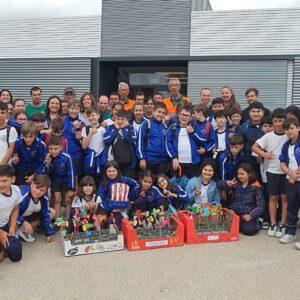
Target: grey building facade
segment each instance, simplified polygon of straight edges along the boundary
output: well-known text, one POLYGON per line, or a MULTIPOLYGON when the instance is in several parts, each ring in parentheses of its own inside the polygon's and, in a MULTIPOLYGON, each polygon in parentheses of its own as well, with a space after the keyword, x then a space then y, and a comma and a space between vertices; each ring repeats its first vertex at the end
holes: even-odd
POLYGON ((0 88, 9 88, 15 97, 22 97, 28 100, 30 87, 37 85, 43 89, 44 99, 54 94, 61 96, 65 86, 73 86, 78 94, 90 90, 97 96, 116 91, 119 80, 130 83, 132 95, 139 90, 143 90, 147 95, 157 91, 167 93, 167 82, 169 77, 179 77, 182 82, 182 92, 189 95, 195 104, 199 99, 199 92, 202 87, 212 87, 214 97, 218 96, 222 85, 227 84, 232 86, 240 103, 245 105, 244 92, 249 87, 259 88, 261 101, 271 109, 279 106, 284 107, 292 103, 300 105, 300 9, 243 10, 239 11, 212 11, 209 1, 191 0, 102 0, 102 15, 90 16, 41 19, 7 20, 0 21, 0 35, 2 42, 0 46, 0 88))

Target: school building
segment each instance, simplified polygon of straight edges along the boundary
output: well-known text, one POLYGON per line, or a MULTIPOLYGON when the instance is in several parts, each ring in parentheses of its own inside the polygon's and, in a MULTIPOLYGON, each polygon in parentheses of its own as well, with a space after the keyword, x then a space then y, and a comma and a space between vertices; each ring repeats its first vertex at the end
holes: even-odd
POLYGON ((0 20, 0 88, 9 88, 15 97, 29 98, 29 89, 33 86, 39 86, 43 89, 45 101, 52 94, 62 95, 64 87, 73 86, 78 94, 90 90, 97 96, 115 91, 119 81, 129 82, 133 94, 138 90, 143 90, 147 95, 157 91, 167 92, 167 83, 169 77, 179 77, 182 83, 182 93, 189 95, 195 104, 199 98, 199 90, 203 87, 212 87, 213 96, 218 96, 222 85, 227 84, 233 88, 240 103, 245 104, 244 92, 249 87, 256 87, 260 92, 260 99, 269 108, 284 107, 293 103, 300 106, 300 8, 283 9, 221 11, 213 11, 208 0, 102 0, 102 15, 50 18, 43 18, 0 20))

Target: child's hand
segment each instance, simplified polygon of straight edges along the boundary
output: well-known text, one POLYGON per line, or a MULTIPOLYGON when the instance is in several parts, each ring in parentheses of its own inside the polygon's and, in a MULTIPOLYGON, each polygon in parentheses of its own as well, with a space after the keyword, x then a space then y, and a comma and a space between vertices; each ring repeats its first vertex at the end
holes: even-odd
POLYGON ((227 200, 227 191, 223 190, 221 192, 221 199, 225 201, 227 200))
POLYGON ((252 218, 250 214, 245 214, 242 216, 243 220, 246 220, 244 221, 249 222, 252 218))
POLYGON ((179 169, 180 167, 180 165, 177 158, 174 158, 172 163, 173 167, 173 168, 175 171, 179 169))
POLYGON ((269 160, 274 159, 275 156, 270 152, 262 152, 261 155, 262 153, 262 157, 269 160))
POLYGON ((143 159, 141 160, 140 160, 139 164, 140 166, 141 171, 142 170, 146 170, 146 161, 147 160, 143 159))
POLYGON ((17 224, 11 224, 9 228, 8 235, 10 236, 14 236, 17 230, 17 224))
POLYGON ((15 165, 17 165, 19 162, 19 157, 17 153, 15 153, 12 159, 12 163, 15 165))
POLYGON ((51 135, 52 133, 52 129, 44 129, 40 131, 40 134, 44 134, 51 135))
POLYGON ((232 180, 230 180, 226 182, 227 186, 231 188, 235 186, 237 184, 237 180, 235 178, 232 180))
POLYGON ((33 231, 32 227, 30 223, 26 221, 25 220, 22 226, 23 226, 23 229, 26 234, 30 234, 30 236, 33 232, 33 231))
POLYGON ((51 163, 51 157, 50 153, 47 153, 45 160, 45 164, 49 166, 51 163))
POLYGON ((51 235, 49 236, 47 236, 46 239, 46 243, 49 243, 53 241, 53 236, 51 235))
POLYGON ((117 122, 116 123, 115 121, 114 126, 116 129, 120 129, 120 128, 117 122))
POLYGON ((31 183, 33 179, 34 175, 30 175, 32 176, 27 176, 26 175, 25 180, 27 184, 31 184, 31 183))
POLYGON ((195 185, 195 195, 197 196, 201 195, 201 188, 200 190, 199 186, 195 185))
POLYGON ((141 190, 139 194, 140 196, 145 197, 145 191, 143 190, 141 190))
POLYGON ((79 129, 81 126, 81 122, 79 120, 75 120, 74 122, 73 120, 73 124, 76 129, 79 129))
POLYGON ((190 125, 187 125, 186 128, 187 133, 190 134, 194 132, 194 128, 190 125))
POLYGON ((89 135, 93 135, 97 133, 97 128, 93 127, 91 127, 90 130, 89 135))
POLYGON ((198 153, 202 155, 203 154, 206 152, 206 149, 201 147, 200 146, 197 150, 198 153))
POLYGON ((5 249, 7 248, 9 243, 8 240, 8 235, 5 231, 1 230, 0 231, 0 240, 1 246, 2 244, 5 249))
POLYGON ((129 126, 129 122, 126 120, 122 127, 123 128, 125 128, 129 126))
POLYGON ((295 184, 296 180, 291 177, 288 179, 289 184, 290 183, 291 184, 295 184))

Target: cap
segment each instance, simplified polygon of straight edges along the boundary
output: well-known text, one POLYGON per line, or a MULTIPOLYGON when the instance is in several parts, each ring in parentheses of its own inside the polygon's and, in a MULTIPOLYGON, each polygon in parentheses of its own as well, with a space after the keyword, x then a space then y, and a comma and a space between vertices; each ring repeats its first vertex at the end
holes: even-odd
POLYGON ((64 94, 68 92, 73 92, 71 93, 75 94, 75 92, 74 88, 70 87, 66 87, 64 90, 64 94))

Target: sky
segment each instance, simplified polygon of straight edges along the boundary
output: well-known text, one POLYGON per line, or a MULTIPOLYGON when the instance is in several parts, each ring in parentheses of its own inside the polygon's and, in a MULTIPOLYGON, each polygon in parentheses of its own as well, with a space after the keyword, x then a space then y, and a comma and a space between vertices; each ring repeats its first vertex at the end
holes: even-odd
MULTIPOLYGON (((97 15, 101 14, 101 0, 0 0, 0 20, 6 19, 25 18, 51 17, 89 15, 97 15)), ((300 7, 300 0, 245 0, 241 1, 231 0, 210 0, 213 10, 243 9, 271 8, 286 7, 300 7)))

